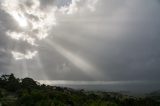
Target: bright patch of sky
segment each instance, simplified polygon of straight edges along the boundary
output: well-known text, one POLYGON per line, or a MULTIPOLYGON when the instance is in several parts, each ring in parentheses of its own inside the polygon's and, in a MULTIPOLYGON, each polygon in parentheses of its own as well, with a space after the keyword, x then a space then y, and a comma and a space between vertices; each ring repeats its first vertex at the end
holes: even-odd
MULTIPOLYGON (((8 29, 8 30, 6 33, 10 38, 14 40, 21 41, 25 42, 33 46, 39 46, 39 44, 37 42, 42 40, 48 37, 52 28, 56 26, 57 23, 55 14, 58 10, 58 12, 62 12, 66 14, 72 14, 78 10, 77 3, 81 2, 85 2, 82 0, 56 0, 54 3, 57 5, 52 6, 48 6, 44 8, 41 7, 41 1, 39 0, 29 0, 31 1, 25 0, 6 0, 1 2, 1 9, 2 9, 7 13, 16 21, 19 26, 20 27, 18 28, 22 30, 13 30, 8 29)), ((97 0, 92 0, 94 1, 88 0, 87 0, 88 4, 88 8, 89 8, 92 10, 94 10, 94 6, 97 0)), ((30 50, 30 54, 32 54, 31 58, 28 59, 31 59, 35 56, 35 52, 31 52, 30 50)), ((25 55, 20 57, 27 57, 28 56, 23 53, 22 54, 19 50, 19 54, 25 55)), ((18 51, 16 50, 12 50, 12 52, 18 51)), ((17 58, 16 59, 14 54, 13 56, 16 60, 17 58)))

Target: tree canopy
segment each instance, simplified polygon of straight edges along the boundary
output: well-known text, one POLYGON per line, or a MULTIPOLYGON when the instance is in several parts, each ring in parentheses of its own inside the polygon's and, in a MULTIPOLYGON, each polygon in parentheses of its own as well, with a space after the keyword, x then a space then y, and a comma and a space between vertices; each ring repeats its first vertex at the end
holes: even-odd
POLYGON ((76 90, 69 88, 53 86, 46 85, 42 84, 42 85, 35 81, 31 78, 26 78, 20 79, 15 77, 13 73, 9 75, 2 75, 0 78, 0 105, 5 106, 160 106, 160 102, 159 101, 160 99, 154 99, 151 97, 146 97, 140 98, 136 97, 132 97, 125 95, 120 94, 118 93, 106 92, 94 91, 96 92, 81 90, 76 90))

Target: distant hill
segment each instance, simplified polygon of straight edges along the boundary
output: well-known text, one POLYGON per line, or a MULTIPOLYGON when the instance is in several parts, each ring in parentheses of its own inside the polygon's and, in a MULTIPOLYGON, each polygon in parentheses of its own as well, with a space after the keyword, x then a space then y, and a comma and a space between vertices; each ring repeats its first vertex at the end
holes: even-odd
POLYGON ((160 102, 160 90, 156 91, 155 91, 148 94, 147 96, 155 100, 160 102))
POLYGON ((125 95, 120 93, 112 92, 91 91, 79 90, 77 90, 65 87, 52 86, 41 84, 31 78, 25 78, 21 79, 17 78, 12 74, 8 75, 2 75, 0 78, 0 106, 160 106, 160 102, 159 99, 155 98, 155 95, 160 94, 160 93, 153 93, 142 98, 125 95))

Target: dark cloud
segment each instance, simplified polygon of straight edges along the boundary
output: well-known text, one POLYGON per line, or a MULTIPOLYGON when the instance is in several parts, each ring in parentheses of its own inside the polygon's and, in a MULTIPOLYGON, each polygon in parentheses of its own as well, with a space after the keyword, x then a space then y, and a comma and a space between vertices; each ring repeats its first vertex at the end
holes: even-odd
MULTIPOLYGON (((23 52, 23 49, 32 48, 22 44, 18 44, 6 37, 5 33, 6 29, 12 29, 16 25, 8 15, 1 11, 0 16, 0 66, 2 70, 1 73, 5 72, 5 70, 16 73, 16 75, 23 76, 28 75, 37 79, 65 80, 116 80, 120 81, 135 80, 141 81, 148 80, 152 81, 159 80, 160 71, 160 47, 159 49, 160 41, 159 31, 160 25, 160 16, 159 12, 160 10, 160 6, 157 0, 140 0, 129 0, 131 1, 123 0, 119 1, 115 0, 100 0, 95 7, 95 11, 92 12, 84 8, 85 11, 79 11, 73 14, 69 15, 58 13, 56 15, 58 25, 51 30, 49 38, 46 38, 53 42, 56 42, 68 51, 82 58, 93 66, 96 70, 104 75, 102 78, 93 76, 93 72, 88 75, 83 71, 75 66, 72 62, 68 60, 56 50, 54 49, 53 45, 49 45, 46 41, 41 42, 40 40, 38 43, 40 46, 36 48, 39 52, 38 56, 34 59, 16 63, 13 59, 9 53, 7 55, 4 51, 14 47, 13 46, 23 52), (10 70, 12 67, 15 71, 10 70), (17 66, 20 64, 22 66, 17 66)), ((55 0, 46 0, 48 1, 41 0, 41 4, 44 8, 49 5, 56 3, 59 3, 55 0)), ((77 6, 83 7, 83 2, 78 2, 77 6)), ((66 4, 62 2, 62 5, 66 4)))
POLYGON ((56 28, 53 32, 61 44, 65 47, 74 52, 79 54, 88 59, 98 67, 99 67, 106 76, 106 79, 115 80, 146 80, 150 79, 155 80, 159 79, 158 75, 159 65, 159 46, 158 48, 160 38, 159 35, 160 31, 159 30, 160 23, 158 20, 160 16, 158 12, 159 8, 159 4, 156 3, 156 1, 125 1, 120 2, 110 1, 99 2, 98 8, 94 13, 90 13, 87 15, 77 16, 76 19, 71 19, 67 17, 61 24, 57 30, 56 28), (60 32, 61 29, 64 32, 60 32), (100 14, 102 15, 95 15, 100 14))

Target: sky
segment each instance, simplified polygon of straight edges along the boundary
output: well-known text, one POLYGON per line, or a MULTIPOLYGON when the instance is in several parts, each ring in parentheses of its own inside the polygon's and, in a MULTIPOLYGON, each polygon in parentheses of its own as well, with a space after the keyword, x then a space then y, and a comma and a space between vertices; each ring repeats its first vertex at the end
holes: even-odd
MULTIPOLYGON (((77 83, 87 85, 97 85, 99 84, 104 85, 112 83, 116 84, 119 83, 123 84, 142 83, 154 84, 154 89, 160 89, 158 85, 160 78, 160 29, 159 31, 160 25, 160 0, 28 0, 0 0, 0 74, 4 74, 13 73, 20 78, 27 77, 31 77, 37 80, 41 80, 43 82, 51 84, 56 82, 64 84, 65 83, 75 84, 77 83)), ((145 90, 146 85, 141 87, 145 90)))

